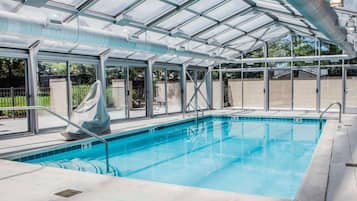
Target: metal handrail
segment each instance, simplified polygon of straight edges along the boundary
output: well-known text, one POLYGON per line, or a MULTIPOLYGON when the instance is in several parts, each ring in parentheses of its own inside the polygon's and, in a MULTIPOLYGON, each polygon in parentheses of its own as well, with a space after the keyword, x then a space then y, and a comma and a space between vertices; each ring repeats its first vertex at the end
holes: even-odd
POLYGON ((322 118, 325 113, 333 106, 337 104, 339 107, 339 116, 338 120, 340 124, 341 123, 342 109, 342 104, 339 102, 334 102, 336 103, 331 103, 328 107, 321 112, 319 117, 320 123, 320 130, 322 127, 322 118))
POLYGON ((60 119, 77 128, 81 130, 86 134, 97 139, 102 142, 105 146, 106 162, 106 172, 109 173, 109 154, 108 141, 106 140, 102 137, 92 132, 73 122, 50 110, 46 107, 42 106, 21 106, 19 107, 0 107, 0 111, 6 111, 25 110, 44 110, 60 119))

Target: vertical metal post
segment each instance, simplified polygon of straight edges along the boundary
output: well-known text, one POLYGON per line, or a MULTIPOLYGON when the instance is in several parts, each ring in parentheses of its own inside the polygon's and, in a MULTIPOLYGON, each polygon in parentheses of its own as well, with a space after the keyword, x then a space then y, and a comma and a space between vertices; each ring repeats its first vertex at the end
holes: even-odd
POLYGON ((186 93, 187 93, 186 89, 187 85, 186 78, 187 64, 182 64, 181 73, 181 80, 180 78, 181 86, 181 99, 182 113, 186 113, 187 109, 186 108, 187 105, 186 100, 187 102, 186 97, 186 93))
MULTIPOLYGON (((316 81, 316 112, 320 112, 320 106, 321 90, 321 85, 320 81, 321 75, 321 61, 319 57, 318 62, 318 65, 316 81)), ((321 52, 321 46, 320 42, 316 37, 317 52, 318 56, 320 56, 321 52)))
MULTIPOLYGON (((11 103, 12 107, 15 107, 15 101, 14 92, 14 88, 12 87, 10 87, 10 93, 11 103)), ((11 113, 13 118, 15 118, 15 111, 12 111, 11 113)))
POLYGON ((165 88, 165 114, 168 114, 168 98, 167 96, 168 92, 167 94, 168 89, 167 85, 168 79, 168 71, 166 68, 164 69, 165 73, 164 76, 165 74, 165 86, 164 84, 165 88))
POLYGON ((213 108, 213 89, 212 85, 213 87, 212 78, 212 73, 213 67, 211 66, 209 67, 208 68, 208 74, 206 80, 207 96, 208 96, 209 108, 210 109, 212 110, 213 108))
POLYGON ((265 43, 264 44, 264 60, 265 58, 264 65, 264 97, 264 111, 269 111, 269 74, 267 61, 268 51, 268 46, 267 42, 265 43))
POLYGON ((219 84, 220 92, 220 96, 219 101, 220 99, 219 109, 223 109, 224 107, 224 89, 223 76, 222 67, 220 63, 219 66, 219 84))
MULTIPOLYGON (((294 65, 293 59, 292 60, 291 58, 290 66, 290 70, 291 70, 290 74, 291 82, 291 110, 294 110, 294 73, 293 69, 294 65)), ((291 53, 291 57, 293 58, 295 55, 294 54, 293 39, 293 35, 291 35, 290 40, 291 50, 290 48, 291 53)))
POLYGON ((344 60, 344 59, 342 59, 342 113, 345 113, 346 111, 346 86, 347 70, 345 69, 344 60))
POLYGON ((241 109, 244 110, 244 70, 243 72, 244 68, 243 55, 242 53, 241 56, 241 109))
POLYGON ((195 100, 194 98, 195 104, 195 109, 197 113, 198 107, 198 87, 197 89, 198 85, 197 86, 198 71, 196 70, 194 70, 194 79, 193 77, 194 81, 193 79, 194 83, 194 96, 195 100))
POLYGON ((72 113, 73 105, 72 107, 73 102, 72 91, 71 72, 71 62, 69 61, 66 62, 67 68, 67 90, 68 95, 67 99, 68 103, 68 117, 70 117, 72 113))
POLYGON ((146 69, 146 93, 147 100, 146 111, 147 117, 153 117, 153 68, 154 60, 148 60, 148 65, 146 69))
MULTIPOLYGON (((29 50, 29 58, 28 62, 29 76, 28 75, 29 81, 29 105, 34 107, 37 103, 37 63, 36 56, 38 52, 40 43, 39 39, 38 41, 37 41, 30 45, 29 50)), ((30 112, 29 110, 30 122, 30 131, 36 134, 39 130, 38 121, 38 115, 36 110, 31 110, 30 112)))
POLYGON ((126 118, 130 119, 130 113, 129 111, 131 107, 130 104, 132 103, 128 101, 132 101, 132 99, 128 97, 132 96, 131 95, 129 90, 130 88, 130 84, 129 80, 130 76, 130 71, 129 73, 130 69, 129 66, 124 66, 125 70, 125 112, 126 118))

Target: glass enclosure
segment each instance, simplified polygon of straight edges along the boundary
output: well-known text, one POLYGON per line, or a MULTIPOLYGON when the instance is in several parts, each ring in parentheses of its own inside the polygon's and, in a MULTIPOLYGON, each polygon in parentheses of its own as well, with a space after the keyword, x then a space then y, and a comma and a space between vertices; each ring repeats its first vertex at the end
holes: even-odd
MULTIPOLYGON (((48 107, 51 111, 55 112, 66 118, 70 117, 69 116, 69 109, 68 105, 69 100, 68 79, 68 73, 67 66, 66 62, 56 62, 42 61, 38 63, 38 75, 37 79, 38 83, 37 100, 37 104, 39 105, 48 107)), ((40 110, 38 113, 39 129, 51 128, 56 127, 66 126, 67 123, 50 114, 45 111, 40 110)))
POLYGON ((128 96, 129 118, 144 117, 146 116, 146 98, 145 91, 146 93, 145 78, 145 68, 143 67, 131 67, 130 65, 129 70, 129 80, 128 89, 129 91, 128 96))
POLYGON ((127 69, 126 67, 116 66, 107 66, 105 70, 106 72, 106 98, 107 108, 110 116, 112 120, 123 119, 127 118, 128 117, 127 104, 127 79, 127 69))
MULTIPOLYGON (((28 104, 26 76, 26 62, 24 59, 8 58, 0 57, 0 107, 27 106, 28 104)), ((0 135, 6 135, 12 133, 24 132, 28 131, 28 113, 24 109, 19 111, 0 111, 0 135)))
POLYGON ((167 89, 167 84, 166 79, 167 81, 166 70, 164 69, 160 69, 154 68, 153 73, 153 111, 154 115, 161 114, 166 114, 167 112, 167 105, 168 107, 167 100, 167 93, 166 95, 167 89))
POLYGON ((320 107, 322 111, 332 103, 337 102, 342 102, 342 68, 337 66, 335 67, 322 67, 320 73, 320 83, 320 102, 321 106, 320 107))
POLYGON ((244 72, 243 75, 243 107, 246 109, 263 109, 264 107, 264 96, 265 92, 264 85, 264 72, 262 71, 259 71, 255 72, 244 72))
POLYGON ((223 74, 224 82, 224 106, 227 107, 242 108, 242 81, 241 77, 242 73, 239 71, 235 72, 227 72, 223 74))
POLYGON ((346 79, 345 98, 345 108, 346 112, 356 113, 357 111, 357 69, 353 68, 354 69, 346 69, 346 79))
POLYGON ((293 102, 294 110, 315 110, 316 108, 316 97, 317 85, 316 87, 317 80, 316 82, 317 74, 317 68, 306 68, 302 70, 294 70, 293 73, 293 90, 294 94, 293 95, 293 102))
POLYGON ((71 111, 76 109, 81 102, 88 93, 92 84, 96 81, 96 65, 92 64, 86 64, 74 63, 70 65, 70 82, 72 99, 71 106, 71 111))
POLYGON ((166 93, 167 99, 168 113, 172 113, 181 112, 182 110, 182 106, 181 101, 182 103, 181 83, 181 73, 180 69, 174 70, 168 69, 167 72, 167 82, 166 93))
POLYGON ((291 109, 292 92, 291 81, 291 71, 290 69, 288 70, 273 70, 269 71, 269 108, 272 109, 282 110, 291 109))

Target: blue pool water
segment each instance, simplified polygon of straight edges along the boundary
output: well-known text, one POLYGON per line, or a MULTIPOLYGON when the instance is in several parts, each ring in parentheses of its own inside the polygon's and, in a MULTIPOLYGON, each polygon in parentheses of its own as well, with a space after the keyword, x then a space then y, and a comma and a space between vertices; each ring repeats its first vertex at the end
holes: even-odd
MULTIPOLYGON (((298 121, 291 119, 255 118, 208 117, 199 121, 199 123, 187 122, 143 132, 132 136, 113 140, 109 142, 111 171, 117 176, 205 188, 283 198, 294 198, 303 178, 320 135, 319 120, 309 120, 305 119, 298 121)), ((29 157, 22 159, 22 161, 63 168, 105 174, 105 158, 102 144, 97 144, 90 147, 68 150, 61 153, 53 152, 47 155, 43 154, 39 157, 29 157)))

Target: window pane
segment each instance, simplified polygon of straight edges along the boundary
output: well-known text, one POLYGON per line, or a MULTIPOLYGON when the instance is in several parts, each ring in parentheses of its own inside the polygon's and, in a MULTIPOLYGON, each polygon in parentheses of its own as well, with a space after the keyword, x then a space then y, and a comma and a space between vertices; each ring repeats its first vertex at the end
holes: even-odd
POLYGON ((317 69, 306 69, 302 70, 297 70, 293 71, 294 79, 294 109, 301 110, 312 110, 316 109, 316 77, 317 69))
POLYGON ((167 106, 166 97, 166 84, 165 79, 166 81, 166 74, 165 69, 154 69, 153 72, 153 113, 156 114, 165 114, 166 112, 166 104, 167 106))
POLYGON ((244 72, 243 77, 243 104, 244 108, 263 109, 264 107, 264 72, 244 72))
MULTIPOLYGON (((59 114, 64 117, 68 118, 68 94, 67 71, 67 66, 65 62, 60 63, 50 62, 39 62, 38 71, 38 81, 37 104, 43 106, 49 107, 50 110, 59 114)), ((39 129, 57 127, 62 126, 66 126, 67 123, 48 113, 44 111, 38 111, 39 125, 39 129)))
POLYGON ((71 69, 70 76, 71 83, 72 105, 72 110, 74 110, 77 108, 84 98, 88 93, 92 84, 96 81, 96 65, 90 64, 71 64, 70 69, 71 69))
POLYGON ((291 78, 291 71, 289 70, 276 70, 272 71, 269 71, 269 108, 272 109, 291 109, 291 78))
POLYGON ((145 68, 141 67, 130 67, 129 70, 129 95, 128 99, 129 105, 129 117, 132 118, 138 117, 142 117, 146 116, 146 106, 145 85, 145 68))
POLYGON ((191 70, 188 70, 186 74, 186 96, 187 111, 191 111, 195 110, 196 104, 195 87, 194 82, 192 81, 195 80, 195 71, 191 70), (187 75, 188 72, 189 75, 187 75), (192 78, 193 80, 191 80, 192 78))
POLYGON ((198 105, 199 109, 204 109, 209 108, 208 101, 208 95, 206 80, 207 76, 206 75, 206 71, 197 71, 197 84, 198 86, 201 85, 199 88, 199 91, 197 91, 198 105))
MULTIPOLYGON (((25 106, 27 106, 26 86, 25 75, 26 69, 25 60, 12 58, 0 58, 0 107, 25 106)), ((26 111, 22 110, 18 111, 0 111, 0 136, 6 134, 14 133, 19 132, 23 132, 28 130, 27 119, 27 115, 26 111)))
POLYGON ((346 111, 348 112, 352 112, 356 113, 357 109, 357 69, 347 69, 346 72, 346 111))
POLYGON ((321 68, 321 85, 321 110, 325 109, 330 104, 336 102, 341 102, 342 100, 342 68, 340 67, 332 67, 330 68, 321 68))
POLYGON ((127 112, 126 95, 127 89, 126 85, 127 85, 126 77, 127 71, 126 73, 127 68, 123 67, 109 66, 105 69, 106 71, 106 96, 107 108, 110 116, 112 120, 119 119, 127 118, 127 112))
POLYGON ((168 109, 168 113, 179 112, 183 111, 182 110, 181 97, 181 88, 180 79, 181 81, 180 71, 172 70, 168 70, 167 73, 167 99, 168 109))
POLYGON ((234 107, 241 108, 242 106, 242 87, 241 72, 226 72, 228 73, 224 73, 224 81, 225 85, 224 90, 224 106, 227 107, 234 107))

